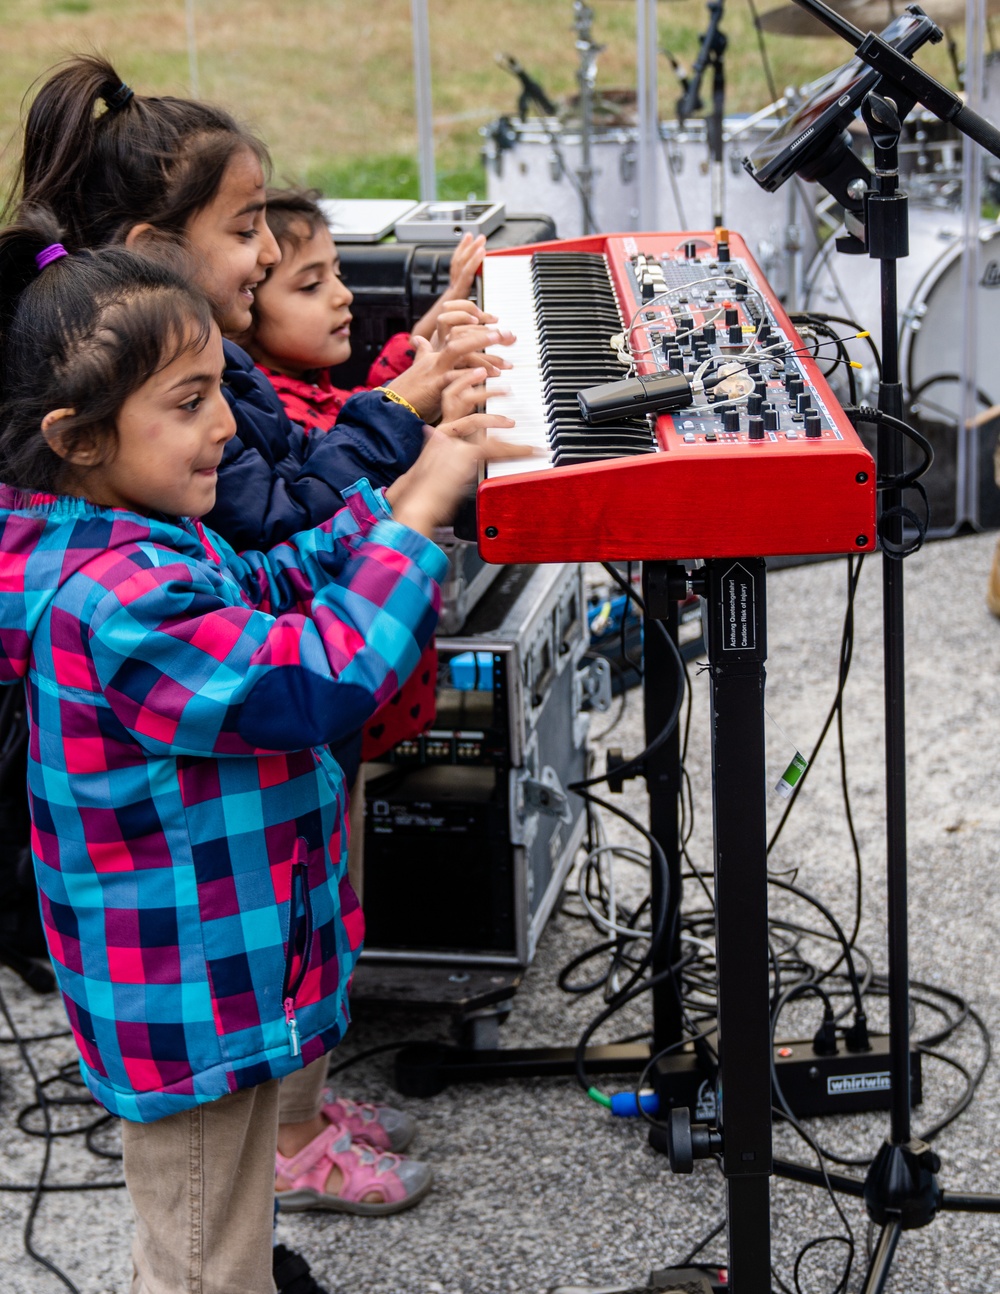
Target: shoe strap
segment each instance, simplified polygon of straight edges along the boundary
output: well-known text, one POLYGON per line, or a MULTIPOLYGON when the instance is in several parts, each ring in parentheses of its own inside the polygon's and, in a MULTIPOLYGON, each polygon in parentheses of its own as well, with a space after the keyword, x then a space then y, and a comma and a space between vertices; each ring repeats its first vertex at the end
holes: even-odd
POLYGON ((344 1131, 340 1126, 332 1124, 313 1139, 295 1156, 285 1159, 279 1152, 276 1157, 278 1169, 281 1176, 293 1181, 315 1167, 328 1152, 340 1153, 351 1149, 352 1145, 349 1133, 344 1131))

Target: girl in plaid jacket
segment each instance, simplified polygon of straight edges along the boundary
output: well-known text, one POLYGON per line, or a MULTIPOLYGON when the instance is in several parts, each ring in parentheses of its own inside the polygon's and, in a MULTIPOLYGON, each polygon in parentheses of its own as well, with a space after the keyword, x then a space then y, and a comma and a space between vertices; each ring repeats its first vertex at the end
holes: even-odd
MULTIPOLYGON (((4 375, 0 449, 0 683, 27 684, 32 845, 49 948, 90 1091, 122 1120, 125 1171, 137 1217, 134 1293, 272 1294, 270 1223, 277 1123, 277 1081, 335 1046, 348 1023, 347 984, 360 947, 363 920, 345 875, 344 777, 325 745, 358 726, 412 668, 434 627, 445 558, 427 536, 450 515, 478 457, 467 442, 435 431, 413 469, 385 492, 359 480, 334 518, 265 552, 237 553, 196 519, 213 507, 219 462, 236 426, 221 389, 223 345, 208 302, 170 271, 121 248, 68 256, 53 220, 36 211, 32 223, 0 234, 0 370, 4 375)), ((378 1197, 378 1167, 368 1166, 373 1194, 378 1197)))
MULTIPOLYGON (((263 550, 335 515, 358 477, 388 489, 413 464, 425 440, 425 419, 434 419, 456 365, 474 363, 495 375, 505 362, 482 354, 484 346, 509 340, 467 302, 473 324, 426 348, 411 368, 382 391, 353 395, 329 432, 290 421, 270 383, 232 339, 246 333, 256 287, 281 254, 266 222, 267 151, 262 142, 224 110, 192 100, 136 94, 105 59, 92 55, 70 59, 43 82, 29 109, 15 199, 25 211, 37 203, 52 209, 65 229, 70 249, 122 244, 166 259, 207 295, 224 337, 224 397, 235 419, 236 431, 223 447, 214 506, 206 519, 235 549, 263 550)), ((430 1176, 414 1164, 386 1152, 404 1149, 414 1121, 384 1106, 356 1105, 324 1095, 325 1058, 317 1059, 283 1084, 277 1165, 281 1207, 392 1212, 416 1200, 430 1176), (378 1191, 367 1190, 368 1173, 380 1168, 378 1191)), ((357 768, 362 720, 353 729, 345 723, 334 755, 349 785, 357 768)), ((299 1294, 323 1294, 301 1271, 301 1260, 287 1263, 274 1256, 279 1286, 299 1294)))

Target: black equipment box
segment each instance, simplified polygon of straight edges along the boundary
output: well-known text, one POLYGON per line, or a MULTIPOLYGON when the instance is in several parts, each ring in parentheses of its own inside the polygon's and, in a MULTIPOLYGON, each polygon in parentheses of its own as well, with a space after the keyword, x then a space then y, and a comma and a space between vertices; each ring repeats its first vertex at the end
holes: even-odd
MULTIPOLYGON (((431 243, 388 241, 376 244, 338 244, 343 279, 355 296, 356 316, 351 328, 352 352, 349 362, 331 372, 335 386, 350 387, 364 383, 372 362, 387 339, 397 332, 408 332, 447 287, 453 246, 431 243)), ((505 222, 486 239, 488 250, 550 240, 556 237, 555 224, 548 215, 507 215, 505 222)))
POLYGON ((559 894, 585 829, 584 801, 563 788, 586 776, 588 715, 584 711, 588 670, 579 668, 588 645, 582 572, 577 565, 507 566, 472 613, 461 638, 438 638, 439 665, 436 726, 419 737, 401 743, 367 771, 365 833, 365 960, 527 966, 559 894))

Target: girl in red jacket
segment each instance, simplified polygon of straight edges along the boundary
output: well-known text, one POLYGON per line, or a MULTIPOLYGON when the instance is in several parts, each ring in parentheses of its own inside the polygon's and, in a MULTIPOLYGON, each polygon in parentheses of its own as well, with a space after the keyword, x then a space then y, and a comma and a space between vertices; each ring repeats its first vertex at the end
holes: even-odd
MULTIPOLYGON (((320 191, 287 188, 267 191, 267 222, 282 255, 256 289, 250 330, 239 339, 277 392, 289 418, 305 427, 333 428, 343 404, 357 392, 378 390, 411 366, 417 348, 429 346, 432 338, 440 343, 454 327, 493 320, 467 299, 483 256, 486 239, 466 234, 456 246, 451 262, 449 287, 410 332, 391 336, 372 365, 367 385, 349 390, 333 386, 330 371, 350 359, 353 295, 341 278, 338 252, 318 201, 320 191)), ((434 717, 437 654, 431 644, 402 690, 372 718, 363 735, 362 758, 370 762, 405 738, 423 731, 434 717)), ((453 417, 468 410, 456 408, 453 417)))
POLYGON ((241 341, 276 389, 290 419, 307 427, 332 428, 343 405, 354 394, 379 388, 410 368, 418 347, 448 333, 453 326, 491 321, 467 299, 483 256, 486 238, 465 234, 452 253, 448 286, 433 307, 417 322, 411 333, 398 333, 390 337, 371 366, 366 384, 349 389, 334 386, 330 372, 351 358, 352 293, 340 277, 340 259, 319 203, 319 190, 268 189, 266 220, 281 250, 281 262, 272 267, 256 291, 252 329, 241 341))

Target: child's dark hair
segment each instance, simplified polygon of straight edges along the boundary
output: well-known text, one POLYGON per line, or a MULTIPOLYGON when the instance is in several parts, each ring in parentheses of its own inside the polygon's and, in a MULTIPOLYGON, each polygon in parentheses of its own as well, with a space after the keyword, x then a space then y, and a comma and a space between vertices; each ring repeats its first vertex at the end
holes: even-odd
POLYGON ((267 211, 267 222, 282 251, 295 250, 305 241, 326 225, 326 220, 318 203, 322 196, 320 189, 284 188, 268 188, 266 193, 267 211), (309 231, 304 239, 301 232, 303 226, 309 231))
POLYGON ((61 439, 68 452, 97 446, 103 458, 115 451, 115 421, 125 399, 186 349, 206 344, 213 325, 209 301, 166 266, 120 247, 64 255, 61 244, 66 236, 51 213, 39 208, 22 211, 23 222, 0 233, 0 481, 28 492, 58 492, 66 470, 65 461, 48 444, 41 429, 45 415, 57 409, 73 409, 74 415, 60 420, 61 439))
POLYGON ((19 202, 30 208, 42 205, 54 212, 75 247, 98 247, 123 241, 134 224, 148 223, 161 233, 180 239, 190 218, 210 203, 220 187, 227 165, 239 153, 248 149, 267 171, 270 162, 264 143, 225 110, 193 100, 138 95, 129 88, 108 61, 94 54, 70 58, 43 83, 27 115, 18 183, 3 215, 6 219, 19 202))

